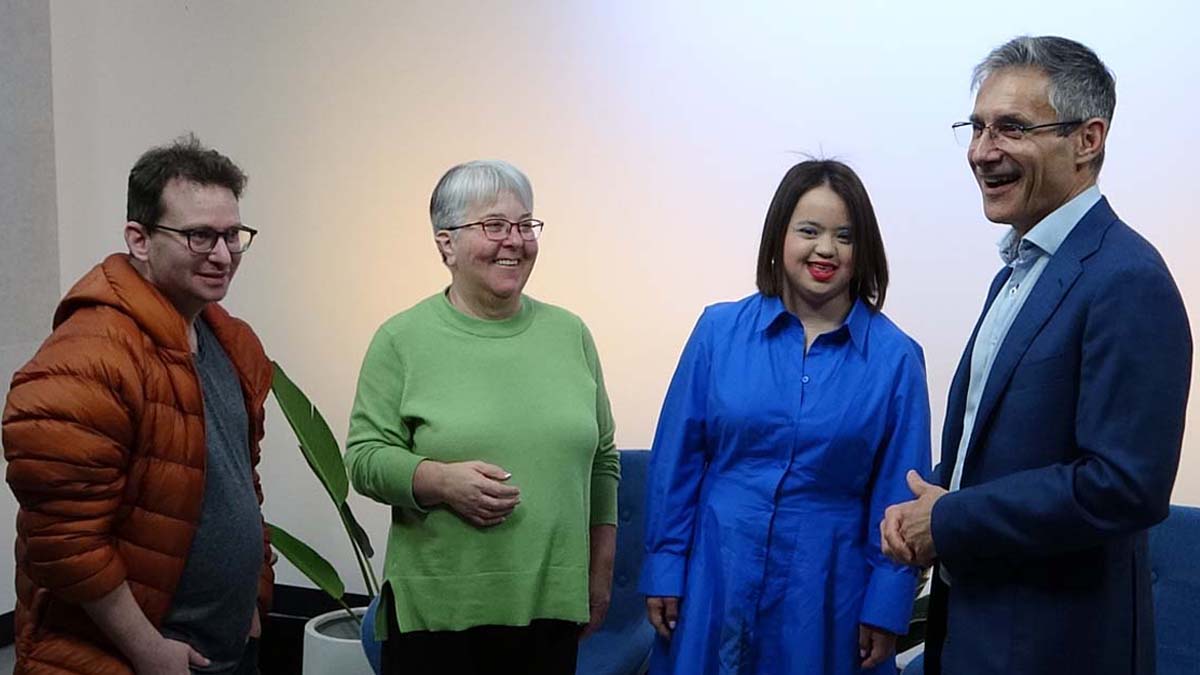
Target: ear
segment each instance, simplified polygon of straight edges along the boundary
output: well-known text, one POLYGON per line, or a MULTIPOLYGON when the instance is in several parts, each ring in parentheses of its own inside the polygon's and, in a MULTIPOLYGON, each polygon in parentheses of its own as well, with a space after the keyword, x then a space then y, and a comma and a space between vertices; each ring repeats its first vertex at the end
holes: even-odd
POLYGON ((455 263, 455 238, 453 233, 443 230, 441 230, 435 233, 435 243, 441 256, 443 263, 448 267, 453 267, 455 263))
POLYGON ((1076 148, 1076 163, 1080 166, 1086 166, 1103 152, 1108 130, 1109 123, 1101 118, 1090 118, 1082 124, 1079 130, 1078 141, 1076 148))
POLYGON ((148 260, 150 247, 149 232, 142 223, 134 221, 128 221, 125 226, 124 231, 124 237, 131 256, 136 260, 143 262, 148 260))

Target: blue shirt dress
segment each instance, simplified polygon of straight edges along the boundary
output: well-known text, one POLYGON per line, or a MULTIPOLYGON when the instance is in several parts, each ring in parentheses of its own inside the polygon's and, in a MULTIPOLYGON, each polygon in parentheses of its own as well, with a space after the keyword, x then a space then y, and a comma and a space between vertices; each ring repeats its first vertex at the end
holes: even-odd
MULTIPOLYGON (((910 468, 929 475, 930 415, 922 349, 887 318, 857 301, 841 328, 818 337, 806 354, 804 328, 777 297, 755 296, 706 308, 686 345, 664 403, 652 450, 647 500, 646 557, 639 589, 648 596, 680 596, 680 618, 671 640, 658 638, 650 672, 688 674, 859 673, 858 627, 862 623, 905 634, 915 592, 916 570, 890 562, 881 553, 878 525, 887 506, 913 498, 904 476, 910 468)), ((890 659, 870 673, 895 673, 890 659)))

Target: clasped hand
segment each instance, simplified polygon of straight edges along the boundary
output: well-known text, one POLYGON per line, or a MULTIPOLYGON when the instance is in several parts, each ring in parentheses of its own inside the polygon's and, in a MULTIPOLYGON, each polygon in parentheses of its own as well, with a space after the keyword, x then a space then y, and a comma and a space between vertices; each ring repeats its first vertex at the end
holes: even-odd
POLYGON ((520 489, 505 483, 512 475, 500 467, 481 461, 444 463, 427 460, 419 463, 413 477, 413 489, 419 503, 425 506, 444 504, 476 527, 489 527, 500 524, 508 517, 520 502, 520 489))
POLYGON ((885 516, 880 525, 882 553, 900 564, 923 566, 930 565, 937 555, 931 531, 931 516, 934 504, 948 492, 944 488, 925 482, 917 472, 910 470, 906 477, 909 488, 916 498, 912 500, 893 505, 886 509, 885 516))

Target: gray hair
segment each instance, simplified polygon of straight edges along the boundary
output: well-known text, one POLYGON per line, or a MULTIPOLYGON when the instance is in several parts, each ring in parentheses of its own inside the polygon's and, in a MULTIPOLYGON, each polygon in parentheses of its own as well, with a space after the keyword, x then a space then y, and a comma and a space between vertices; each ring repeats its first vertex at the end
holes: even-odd
MULTIPOLYGON (((1111 72, 1092 50, 1079 42, 1056 36, 1020 36, 994 49, 973 69, 972 90, 977 89, 987 77, 998 71, 1010 68, 1035 68, 1043 72, 1050 80, 1049 101, 1060 121, 1083 120, 1100 117, 1111 125, 1116 100, 1115 81, 1111 72)), ((1098 173, 1105 155, 1102 150, 1091 164, 1098 173)), ((1065 135, 1071 129, 1063 128, 1059 133, 1065 135)))
POLYGON ((533 206, 532 186, 526 175, 510 163, 500 160, 476 160, 454 166, 444 174, 433 191, 430 202, 430 217, 435 232, 462 224, 463 219, 468 209, 477 204, 490 204, 506 193, 514 196, 528 212, 532 212, 533 206))

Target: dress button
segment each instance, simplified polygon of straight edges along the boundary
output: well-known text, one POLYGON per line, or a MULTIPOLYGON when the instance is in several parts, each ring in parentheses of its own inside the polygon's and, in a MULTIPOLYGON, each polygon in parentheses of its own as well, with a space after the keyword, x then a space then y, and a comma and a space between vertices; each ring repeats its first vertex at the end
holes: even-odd
POLYGON ((802 383, 807 383, 810 381, 810 377, 806 375, 802 377, 802 383))

